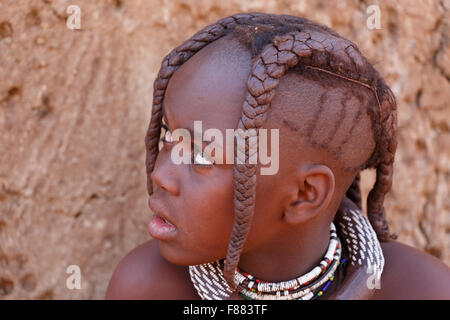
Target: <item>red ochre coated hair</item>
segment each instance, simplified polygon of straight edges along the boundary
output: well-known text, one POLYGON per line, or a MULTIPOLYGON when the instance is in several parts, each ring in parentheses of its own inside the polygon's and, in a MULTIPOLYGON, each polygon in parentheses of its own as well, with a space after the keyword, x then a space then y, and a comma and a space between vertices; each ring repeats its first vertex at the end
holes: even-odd
MULTIPOLYGON (((331 29, 300 17, 258 13, 249 13, 230 16, 202 29, 189 39, 169 53, 164 59, 154 85, 154 95, 151 119, 145 140, 146 144, 147 189, 150 195, 153 191, 151 176, 158 153, 158 142, 160 137, 163 102, 169 80, 176 70, 197 52, 212 42, 229 34, 236 34, 248 44, 253 56, 253 64, 247 84, 247 93, 238 127, 244 130, 253 128, 258 129, 263 125, 280 79, 288 70, 298 66, 353 83, 370 90, 375 102, 368 111, 371 116, 376 146, 369 159, 353 170, 359 171, 368 168, 376 168, 376 181, 367 198, 367 211, 368 217, 380 241, 388 241, 390 237, 383 204, 385 195, 390 190, 392 183, 393 165, 397 142, 397 122, 395 97, 379 74, 361 53, 355 44, 343 38, 331 29)), ((254 212, 256 189, 256 164, 238 164, 235 158, 233 170, 234 188, 234 207, 235 219, 224 267, 224 275, 231 288, 236 289, 233 278, 251 223, 254 212)), ((361 208, 361 197, 358 172, 346 195, 361 208)))

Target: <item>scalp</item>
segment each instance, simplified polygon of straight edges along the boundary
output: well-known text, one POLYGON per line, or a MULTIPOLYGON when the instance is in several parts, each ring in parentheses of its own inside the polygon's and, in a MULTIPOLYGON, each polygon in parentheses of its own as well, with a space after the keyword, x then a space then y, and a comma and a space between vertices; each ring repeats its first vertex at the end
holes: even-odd
POLYGON ((373 102, 373 98, 366 88, 359 88, 353 84, 343 84, 341 80, 337 80, 328 75, 318 75, 313 71, 303 68, 303 70, 288 72, 281 80, 268 115, 267 126, 276 126, 290 128, 282 139, 286 139, 290 148, 297 149, 302 142, 328 153, 333 163, 353 174, 353 169, 358 168, 366 162, 375 150, 375 142, 372 122, 366 106, 373 102))

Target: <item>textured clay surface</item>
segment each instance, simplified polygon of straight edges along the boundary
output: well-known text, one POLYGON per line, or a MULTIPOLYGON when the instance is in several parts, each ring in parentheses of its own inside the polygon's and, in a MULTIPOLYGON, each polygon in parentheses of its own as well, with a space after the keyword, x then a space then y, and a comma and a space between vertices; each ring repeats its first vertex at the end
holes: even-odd
MULTIPOLYGON (((1 0, 0 8, 0 299, 102 299, 110 276, 119 260, 132 248, 148 239, 146 225, 151 216, 146 203, 144 156, 144 138, 152 100, 152 85, 164 54, 204 26, 236 12, 254 11, 300 15, 330 26, 355 43, 382 74, 397 96, 399 105, 399 143, 394 175, 393 189, 386 200, 388 219, 392 231, 398 234, 399 240, 427 251, 450 265, 450 60, 448 0, 412 2, 405 0, 380 2, 381 30, 371 30, 366 26, 368 1, 339 1, 271 0, 225 1, 202 0, 190 1, 123 0, 75 1, 81 10, 81 30, 66 28, 67 8, 73 1, 29 0, 1 0), (67 269, 72 264, 81 268, 81 290, 69 290, 66 285, 67 269)), ((362 173, 362 190, 367 194, 375 175, 370 171, 362 173)))

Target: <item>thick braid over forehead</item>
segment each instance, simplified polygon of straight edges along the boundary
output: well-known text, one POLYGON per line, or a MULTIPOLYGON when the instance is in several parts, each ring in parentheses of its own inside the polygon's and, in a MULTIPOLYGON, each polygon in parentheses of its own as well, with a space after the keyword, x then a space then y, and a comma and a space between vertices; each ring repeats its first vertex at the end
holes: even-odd
MULTIPOLYGON (((147 182, 149 194, 153 192, 150 176, 158 153, 158 145, 163 99, 169 79, 178 67, 203 47, 231 32, 239 25, 247 26, 256 32, 259 26, 268 25, 279 34, 274 34, 270 41, 254 59, 247 85, 248 92, 244 101, 242 114, 238 124, 239 129, 258 129, 263 125, 280 80, 287 70, 298 65, 357 84, 371 91, 378 102, 368 111, 372 118, 376 147, 370 158, 356 169, 359 170, 371 167, 377 167, 376 182, 369 195, 367 206, 369 219, 379 239, 385 242, 389 237, 389 230, 385 219, 383 206, 384 196, 390 189, 392 182, 392 173, 396 142, 396 105, 394 96, 374 68, 361 54, 355 45, 329 29, 315 24, 305 19, 295 17, 260 14, 240 14, 221 20, 215 24, 204 29, 170 53, 163 61, 162 66, 154 85, 154 98, 151 121, 146 138, 147 156, 146 160, 147 172, 147 182)), ((238 163, 236 154, 233 171, 234 183, 234 204, 235 218, 224 269, 224 276, 231 288, 235 289, 233 278, 247 236, 249 232, 254 211, 256 192, 256 165, 247 163, 257 150, 246 145, 245 150, 246 161, 242 164, 238 163)), ((352 193, 352 200, 360 201, 359 174, 348 191, 352 193)))

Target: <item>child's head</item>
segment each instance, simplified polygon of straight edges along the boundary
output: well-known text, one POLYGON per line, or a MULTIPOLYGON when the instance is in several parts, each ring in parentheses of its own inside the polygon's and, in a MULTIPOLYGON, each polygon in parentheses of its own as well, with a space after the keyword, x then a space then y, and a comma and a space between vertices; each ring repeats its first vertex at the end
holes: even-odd
POLYGON ((318 234, 326 234, 342 199, 350 191, 358 194, 359 190, 349 190, 361 169, 377 168, 376 182, 367 199, 368 216, 380 240, 388 240, 389 233, 384 214, 383 201, 392 184, 392 169, 396 144, 396 105, 392 93, 370 63, 363 57, 354 44, 327 28, 298 17, 257 14, 242 14, 224 19, 204 29, 169 54, 164 60, 154 87, 154 102, 151 121, 146 138, 148 187, 153 209, 175 225, 177 230, 173 238, 160 244, 162 252, 173 263, 187 265, 199 264, 227 257, 225 276, 230 279, 241 255, 263 250, 275 252, 301 239, 319 239, 318 234), (279 172, 274 175, 259 175, 258 165, 244 164, 199 165, 173 164, 170 155, 171 145, 167 143, 158 151, 163 114, 169 129, 186 128, 193 129, 194 120, 202 120, 203 129, 217 128, 225 133, 225 129, 279 128, 279 172))

